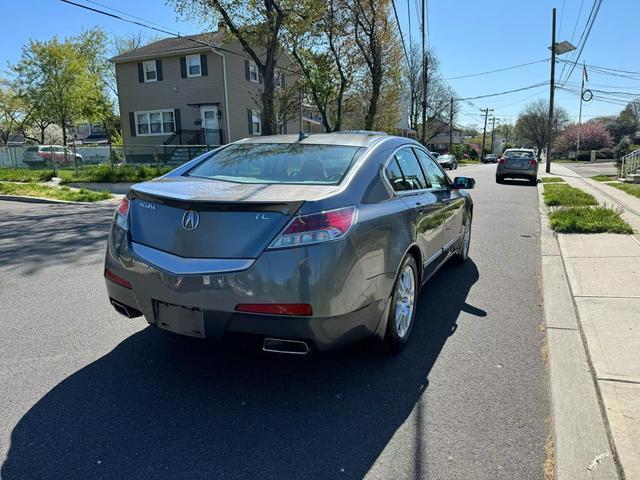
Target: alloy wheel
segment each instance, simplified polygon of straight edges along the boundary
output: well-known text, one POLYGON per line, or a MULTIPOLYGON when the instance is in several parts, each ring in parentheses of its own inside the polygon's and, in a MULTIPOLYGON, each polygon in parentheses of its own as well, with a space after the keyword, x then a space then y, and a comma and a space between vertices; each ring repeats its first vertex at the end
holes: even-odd
POLYGON ((396 284, 395 300, 396 298, 395 313, 396 334, 403 339, 408 333, 413 317, 416 290, 415 285, 415 276, 413 268, 409 265, 405 265, 396 284))

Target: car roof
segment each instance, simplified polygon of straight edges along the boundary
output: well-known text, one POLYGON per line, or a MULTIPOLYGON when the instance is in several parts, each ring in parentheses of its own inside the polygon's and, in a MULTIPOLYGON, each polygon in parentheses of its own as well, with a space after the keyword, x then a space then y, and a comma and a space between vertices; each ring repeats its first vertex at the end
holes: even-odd
POLYGON ((301 140, 299 134, 259 136, 243 139, 233 143, 295 143, 311 145, 336 145, 349 146, 368 147, 381 140, 381 139, 392 138, 391 136, 380 132, 354 131, 345 131, 341 132, 309 134, 301 140))

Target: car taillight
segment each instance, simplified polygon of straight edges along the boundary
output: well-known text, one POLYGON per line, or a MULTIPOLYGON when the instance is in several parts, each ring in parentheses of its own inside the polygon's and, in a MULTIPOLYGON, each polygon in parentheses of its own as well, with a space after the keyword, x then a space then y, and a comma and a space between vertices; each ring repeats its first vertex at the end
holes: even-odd
POLYGON ((354 206, 312 214, 296 216, 285 228, 271 244, 268 248, 277 248, 292 247, 335 240, 345 237, 351 227, 355 223, 357 210, 354 206))
POLYGON ((121 227, 122 229, 127 230, 129 229, 128 212, 129 214, 129 201, 127 197, 123 197, 120 202, 116 210, 116 215, 115 213, 116 221, 117 225, 121 227))
POLYGON ((311 305, 307 304, 238 304, 235 308, 236 311, 240 312, 264 314, 279 315, 308 316, 312 316, 312 310, 311 305))
POLYGON ((538 162, 534 159, 530 159, 528 163, 531 165, 536 165, 538 162))
POLYGON ((126 288, 131 289, 132 287, 131 283, 107 269, 105 269, 104 274, 105 278, 106 278, 115 283, 126 288))
POLYGON ((498 163, 503 164, 505 164, 507 161, 507 159, 503 157, 504 158, 500 158, 498 163))

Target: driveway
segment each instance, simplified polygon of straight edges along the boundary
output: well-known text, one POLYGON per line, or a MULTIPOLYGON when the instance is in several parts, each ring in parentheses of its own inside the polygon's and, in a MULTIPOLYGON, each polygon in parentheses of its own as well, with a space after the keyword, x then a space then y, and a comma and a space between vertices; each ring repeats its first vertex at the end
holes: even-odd
POLYGON ((389 479, 542 479, 549 410, 547 379, 542 350, 537 188, 518 183, 495 185, 495 165, 477 165, 454 172, 476 178, 474 224, 470 260, 463 266, 447 266, 428 282, 419 299, 417 323, 406 351, 388 359, 362 346, 302 359, 257 353, 250 342, 214 343, 175 336, 148 326, 143 319, 130 320, 116 314, 107 302, 102 275, 102 262, 111 209, 97 207, 44 205, 1 202, 0 255, 0 405, 0 472, 3 480, 34 478, 137 478, 244 479, 248 478, 389 479))

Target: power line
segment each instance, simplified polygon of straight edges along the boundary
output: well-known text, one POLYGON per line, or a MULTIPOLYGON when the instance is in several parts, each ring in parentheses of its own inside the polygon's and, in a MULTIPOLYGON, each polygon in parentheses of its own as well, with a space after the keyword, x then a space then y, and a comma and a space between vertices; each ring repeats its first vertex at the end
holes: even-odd
POLYGON ((578 15, 575 22, 570 41, 572 44, 574 39, 577 26, 580 18, 584 3, 584 0, 581 0, 578 15))
POLYGON ((448 77, 443 80, 453 80, 491 74, 508 70, 519 68, 526 66, 544 62, 548 62, 550 60, 546 59, 542 59, 534 61, 502 68, 493 70, 464 75, 452 77, 448 77))
MULTIPOLYGON (((133 20, 98 9, 69 0, 59 0, 62 2, 71 5, 119 20, 168 35, 185 40, 219 51, 239 56, 243 58, 247 58, 243 54, 215 45, 196 39, 191 36, 185 36, 179 33, 170 31, 167 27, 157 27, 143 23, 139 21, 133 20)), ((278 68, 282 70, 294 74, 300 74, 298 72, 281 67, 278 68)))
POLYGON ((578 61, 579 61, 586 43, 596 19, 603 0, 594 0, 591 12, 581 36, 576 50, 576 54, 573 56, 572 61, 574 62, 567 76, 564 80, 563 84, 567 82, 572 74, 578 61))
POLYGON ((407 62, 407 66, 410 67, 411 63, 409 57, 406 47, 403 34, 396 7, 395 0, 391 1, 395 17, 396 22, 400 36, 405 57, 407 62))
POLYGON ((497 96, 508 94, 516 92, 530 89, 540 87, 544 85, 548 85, 550 83, 546 81, 542 82, 528 86, 516 89, 500 92, 489 94, 472 97, 462 98, 455 100, 468 100, 479 99, 497 96))

